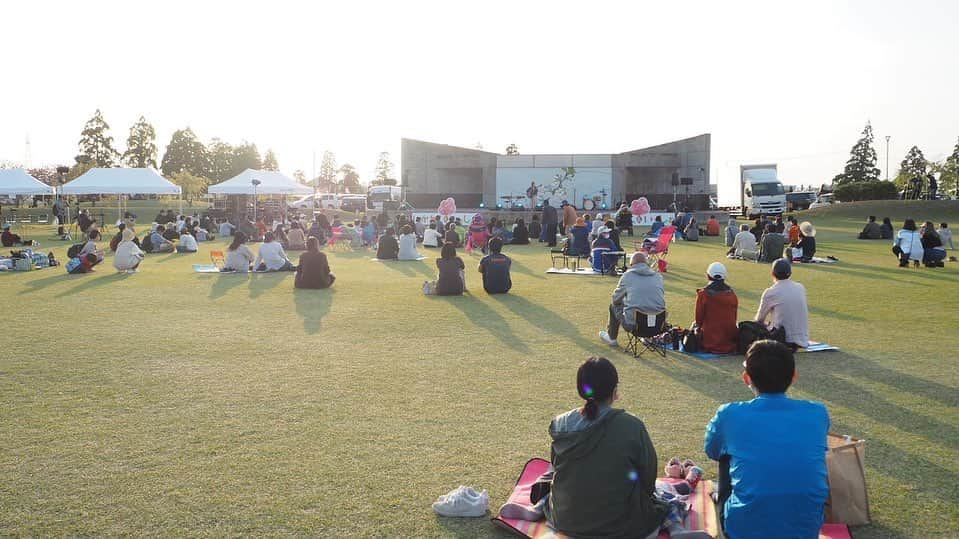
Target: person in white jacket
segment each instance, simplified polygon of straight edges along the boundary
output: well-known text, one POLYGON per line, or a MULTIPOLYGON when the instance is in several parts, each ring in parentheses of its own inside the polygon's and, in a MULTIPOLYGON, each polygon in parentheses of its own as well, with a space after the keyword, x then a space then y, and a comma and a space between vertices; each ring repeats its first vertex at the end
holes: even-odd
POLYGON ((130 228, 124 228, 121 240, 118 244, 113 263, 118 272, 134 273, 144 257, 144 253, 133 241, 135 234, 130 228))
POLYGON ((401 233, 399 237, 399 247, 398 260, 406 260, 408 261, 420 259, 420 254, 416 251, 416 237, 411 226, 409 225, 404 225, 401 229, 401 233))
POLYGON ((754 235, 749 230, 749 225, 743 224, 740 231, 735 237, 732 245, 727 254, 750 260, 756 260, 758 253, 757 242, 754 235))
POLYGON ((893 252, 899 257, 899 267, 908 267, 910 259, 913 261, 915 266, 918 266, 923 257, 924 251, 921 241, 921 234, 917 229, 914 219, 905 219, 903 227, 898 233, 894 241, 893 252))
POLYGON ((181 234, 179 240, 176 250, 177 253, 196 253, 198 250, 198 245, 196 240, 192 234, 190 233, 188 229, 184 229, 181 234))
POLYGON ((258 271, 295 271, 296 267, 292 265, 285 252, 281 244, 275 240, 275 235, 271 232, 264 233, 264 242, 260 247, 257 258, 254 264, 258 271))

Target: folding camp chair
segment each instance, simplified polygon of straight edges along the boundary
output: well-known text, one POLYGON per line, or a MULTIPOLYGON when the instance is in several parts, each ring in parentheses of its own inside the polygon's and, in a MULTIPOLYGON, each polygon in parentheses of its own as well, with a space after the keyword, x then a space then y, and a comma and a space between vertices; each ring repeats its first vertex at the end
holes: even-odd
POLYGON ((210 252, 210 258, 211 262, 217 269, 222 270, 225 266, 225 257, 223 251, 219 250, 214 250, 210 252))
POLYGON ((550 251, 551 261, 551 266, 556 269, 556 260, 563 260, 563 268, 578 270, 580 259, 589 259, 589 253, 580 253, 574 249, 571 248, 567 250, 554 250, 550 251), (572 268, 570 268, 570 263, 572 263, 572 268))
POLYGON ((638 241, 634 242, 636 246, 637 250, 647 254, 647 262, 651 268, 665 273, 666 265, 666 257, 668 254, 669 246, 674 236, 676 229, 674 226, 670 225, 662 228, 655 242, 650 244, 638 241))
POLYGON ((336 250, 339 248, 345 250, 351 250, 351 245, 350 238, 343 227, 332 227, 332 233, 330 238, 327 243, 330 250, 336 250))
POLYGON ((665 359, 666 353, 664 348, 652 342, 651 338, 665 331, 667 313, 665 311, 654 316, 635 311, 636 321, 636 327, 631 331, 627 331, 628 335, 627 343, 624 350, 637 358, 641 358, 643 353, 650 352, 665 359))

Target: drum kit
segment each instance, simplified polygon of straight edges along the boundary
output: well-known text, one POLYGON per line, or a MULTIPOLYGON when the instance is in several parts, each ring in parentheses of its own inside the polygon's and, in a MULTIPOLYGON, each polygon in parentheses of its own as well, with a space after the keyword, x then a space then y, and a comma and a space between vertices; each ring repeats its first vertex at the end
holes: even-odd
MULTIPOLYGON (((502 199, 506 201, 505 206, 508 209, 512 210, 514 206, 514 201, 522 201, 528 198, 524 195, 515 195, 509 194, 511 195, 504 195, 500 197, 502 199)), ((519 202, 520 206, 522 206, 522 202, 519 202)))
POLYGON ((591 197, 584 196, 582 200, 582 208, 586 211, 592 211, 606 205, 606 199, 607 193, 605 188, 591 197))

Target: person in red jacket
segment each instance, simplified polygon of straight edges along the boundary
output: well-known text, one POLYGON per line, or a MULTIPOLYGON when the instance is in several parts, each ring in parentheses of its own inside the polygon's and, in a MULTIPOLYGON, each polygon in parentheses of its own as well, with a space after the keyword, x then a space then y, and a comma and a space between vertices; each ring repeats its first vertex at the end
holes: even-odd
POLYGON ((724 265, 718 262, 713 262, 707 269, 706 275, 710 282, 705 288, 698 289, 695 310, 695 326, 700 337, 701 351, 718 354, 731 354, 736 352, 739 338, 737 319, 738 298, 735 293, 726 283, 727 271, 724 265))

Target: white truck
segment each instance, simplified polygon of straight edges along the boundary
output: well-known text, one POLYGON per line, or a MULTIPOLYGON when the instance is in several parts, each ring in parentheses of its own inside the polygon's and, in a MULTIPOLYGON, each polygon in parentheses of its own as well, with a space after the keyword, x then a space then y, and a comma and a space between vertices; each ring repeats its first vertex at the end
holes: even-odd
POLYGON ((786 209, 786 195, 783 185, 778 177, 776 164, 763 164, 759 165, 741 165, 741 190, 742 212, 749 220, 759 215, 782 215, 786 209))

